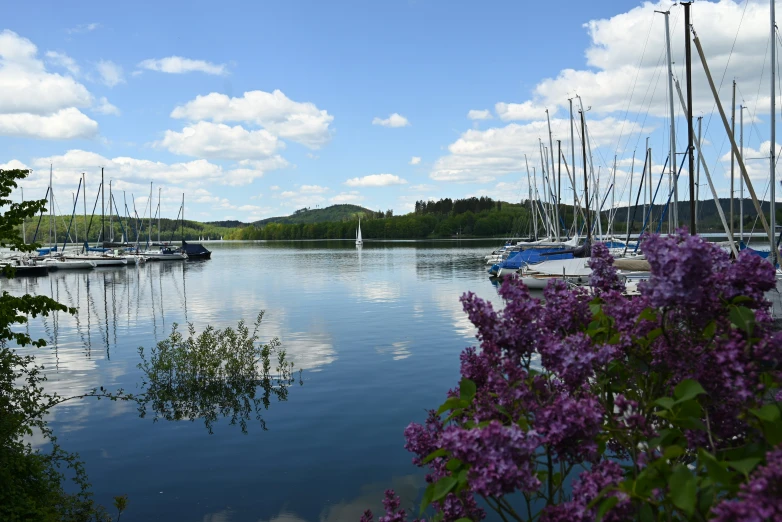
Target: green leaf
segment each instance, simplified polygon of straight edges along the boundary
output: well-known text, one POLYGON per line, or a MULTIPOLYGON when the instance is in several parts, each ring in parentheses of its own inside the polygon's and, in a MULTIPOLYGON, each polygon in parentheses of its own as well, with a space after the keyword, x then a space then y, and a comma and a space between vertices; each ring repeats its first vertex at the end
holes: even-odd
POLYGON ((748 458, 740 460, 732 461, 728 461, 727 465, 746 476, 763 460, 759 458, 748 458))
POLYGON ((751 413, 760 419, 769 422, 773 422, 780 419, 780 407, 775 404, 768 404, 759 409, 750 409, 751 413))
POLYGON ((477 390, 476 385, 471 379, 463 378, 460 383, 460 398, 465 401, 470 402, 475 395, 477 390))
POLYGON ((699 450, 699 458, 701 463, 705 465, 709 478, 718 483, 723 484, 730 484, 732 480, 732 474, 727 470, 726 463, 717 461, 715 457, 705 450, 701 448, 699 450))
POLYGON ((437 413, 441 414, 446 411, 462 408, 466 407, 469 404, 459 398, 454 397, 450 397, 439 407, 437 413))
POLYGON ((422 460, 422 464, 426 464, 430 462, 436 458, 445 456, 447 455, 447 451, 443 448, 439 448, 428 455, 422 460))
POLYGON ((636 323, 640 323, 640 321, 645 320, 655 322, 657 321, 657 312, 653 309, 651 307, 647 307, 640 313, 636 322, 636 323))
POLYGON ((732 324, 738 328, 745 331, 749 335, 751 336, 755 325, 755 315, 752 309, 742 306, 731 306, 729 316, 732 324))
POLYGON ((434 492, 434 484, 429 484, 427 487, 423 496, 420 511, 421 516, 426 509, 431 503, 434 492))
POLYGON ((697 381, 690 379, 685 379, 676 386, 674 390, 674 397, 677 403, 692 399, 699 395, 707 393, 697 381))
POLYGON ((703 334, 704 339, 709 339, 713 338, 716 332, 716 323, 715 321, 711 321, 705 328, 703 334))
POLYGON ((675 468, 669 482, 670 490, 669 494, 674 505, 683 511, 689 516, 692 516, 695 508, 697 492, 696 483, 696 478, 686 466, 680 465, 675 468))
POLYGON ((735 297, 731 300, 731 304, 737 305, 746 302, 750 302, 753 300, 747 296, 743 296, 741 295, 735 297))
POLYGON ((445 497, 449 493, 457 486, 458 482, 457 478, 451 476, 447 476, 442 478, 434 484, 433 493, 431 500, 432 502, 437 501, 445 497))
POLYGON ((607 498, 601 502, 596 515, 596 521, 599 522, 607 512, 611 509, 618 503, 619 499, 615 495, 607 498))
POLYGON ((655 518, 654 513, 651 506, 647 503, 642 503, 639 513, 641 522, 654 522, 655 518))
POLYGON ((667 410, 671 410, 675 404, 675 400, 669 397, 663 397, 654 401, 654 403, 666 409, 667 410))
POLYGON ((457 522, 473 522, 472 519, 464 517, 463 517, 459 519, 455 521, 457 522))
POLYGON ((663 456, 663 458, 670 460, 677 458, 684 454, 684 449, 676 444, 665 449, 663 456))
POLYGON ((446 465, 446 469, 450 471, 455 471, 459 469, 462 465, 463 464, 461 460, 455 458, 450 460, 449 460, 447 464, 446 465))

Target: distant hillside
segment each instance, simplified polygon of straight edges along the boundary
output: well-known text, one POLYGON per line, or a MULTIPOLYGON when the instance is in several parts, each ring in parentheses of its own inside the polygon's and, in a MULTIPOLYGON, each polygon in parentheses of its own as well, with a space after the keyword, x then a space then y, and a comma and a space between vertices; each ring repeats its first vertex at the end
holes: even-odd
POLYGON ((354 219, 360 215, 363 217, 372 215, 376 212, 356 205, 343 204, 313 209, 309 208, 298 209, 293 215, 268 218, 252 223, 257 226, 262 226, 270 223, 291 224, 304 224, 330 222, 338 222, 354 219))
POLYGON ((211 225, 216 227, 231 228, 245 227, 248 224, 237 220, 227 220, 223 221, 217 221, 205 222, 206 225, 211 225))

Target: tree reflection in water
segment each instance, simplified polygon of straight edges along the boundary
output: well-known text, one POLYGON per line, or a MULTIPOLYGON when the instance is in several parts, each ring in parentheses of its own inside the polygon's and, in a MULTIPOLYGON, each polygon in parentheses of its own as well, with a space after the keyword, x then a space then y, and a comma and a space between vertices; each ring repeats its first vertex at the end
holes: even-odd
POLYGON ((142 362, 138 365, 144 375, 144 392, 137 397, 141 417, 146 417, 149 408, 154 415, 154 420, 202 419, 211 435, 214 423, 221 417, 230 418, 230 425, 238 424, 243 432, 247 432, 248 422, 254 417, 263 429, 267 429, 262 413, 274 399, 281 401, 287 400, 288 389, 294 382, 293 363, 288 360, 279 340, 275 338, 265 344, 259 343, 257 333, 264 315, 262 310, 254 323, 252 331, 244 321, 240 321, 236 328, 217 329, 209 326, 197 336, 193 324, 188 325, 187 337, 174 325, 169 337, 147 352, 143 347, 138 349, 142 362))

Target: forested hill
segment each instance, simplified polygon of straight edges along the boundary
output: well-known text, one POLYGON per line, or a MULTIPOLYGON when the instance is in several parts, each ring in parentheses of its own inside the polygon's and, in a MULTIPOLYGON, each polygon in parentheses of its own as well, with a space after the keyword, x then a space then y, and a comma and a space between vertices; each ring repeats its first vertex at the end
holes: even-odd
MULTIPOLYGON (((415 212, 395 217, 392 212, 378 212, 366 211, 361 221, 363 239, 408 239, 466 237, 503 237, 525 233, 528 228, 528 210, 520 206, 485 198, 469 198, 461 200, 444 199, 436 202, 418 201, 415 212)), ((316 223, 290 223, 268 222, 234 230, 225 238, 258 240, 297 239, 354 239, 358 222, 357 216, 350 219, 316 223)))
POLYGON ((253 223, 256 226, 263 226, 270 223, 291 224, 301 224, 331 222, 337 222, 358 219, 359 215, 363 218, 376 214, 375 212, 360 206, 348 204, 341 204, 339 205, 334 205, 324 208, 305 208, 298 210, 291 215, 287 216, 267 218, 253 223))

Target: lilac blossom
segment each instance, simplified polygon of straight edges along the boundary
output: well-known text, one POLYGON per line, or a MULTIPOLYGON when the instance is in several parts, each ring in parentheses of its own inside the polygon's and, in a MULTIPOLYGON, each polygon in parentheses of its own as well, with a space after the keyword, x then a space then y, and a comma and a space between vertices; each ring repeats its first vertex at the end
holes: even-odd
POLYGON ((782 520, 782 446, 767 454, 767 463, 754 471, 748 483, 742 484, 737 499, 726 500, 717 505, 713 510, 716 522, 759 522, 775 520, 782 520))
POLYGON ((610 291, 624 290, 624 284, 618 279, 616 268, 613 266, 614 260, 605 244, 599 242, 592 245, 591 250, 591 258, 589 262, 589 266, 592 270, 590 277, 590 285, 599 293, 610 291))

